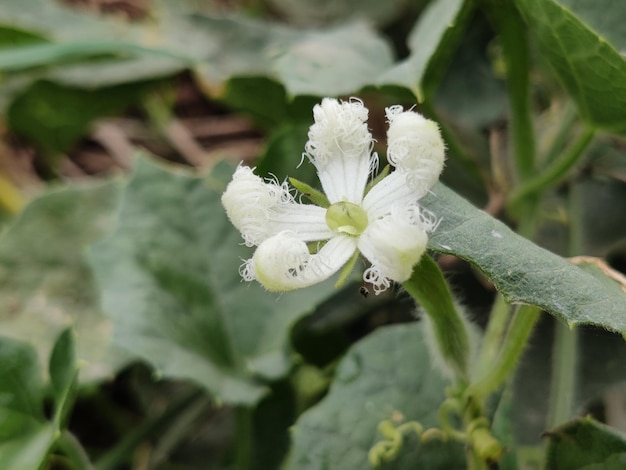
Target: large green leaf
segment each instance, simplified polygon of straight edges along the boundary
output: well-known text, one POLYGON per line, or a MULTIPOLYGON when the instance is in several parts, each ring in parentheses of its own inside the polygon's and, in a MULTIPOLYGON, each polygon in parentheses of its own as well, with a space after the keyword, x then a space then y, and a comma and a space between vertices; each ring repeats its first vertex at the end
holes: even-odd
POLYGON ((211 33, 208 59, 197 68, 199 77, 207 89, 217 90, 226 79, 238 75, 258 75, 272 77, 283 83, 289 95, 333 96, 352 93, 372 83, 381 71, 391 66, 392 60, 391 50, 387 43, 369 27, 362 23, 351 23, 324 30, 301 30, 280 25, 238 18, 224 18, 196 17, 196 27, 211 33))
MULTIPOLYGON (((550 358, 552 354, 554 337, 554 326, 557 320, 549 316, 544 316, 536 327, 516 371, 513 410, 515 433, 518 443, 525 446, 536 445, 540 443, 542 433, 546 430, 546 417, 548 413, 550 388, 552 369, 550 358)), ((620 335, 592 327, 579 327, 577 332, 578 336, 578 359, 575 372, 576 385, 572 395, 572 410, 582 410, 599 401, 610 388, 624 382, 626 378, 626 343, 620 335)))
POLYGON ((32 201, 0 238, 0 330, 2 334, 27 341, 38 350, 43 364, 48 362, 48 356, 59 333, 72 324, 77 332, 76 356, 84 362, 81 379, 90 380, 112 375, 125 360, 122 354, 110 345, 110 321, 100 313, 94 284, 90 273, 82 258, 82 251, 86 245, 101 236, 111 225, 119 188, 119 183, 106 183, 88 187, 54 190, 32 201))
POLYGON ((114 337, 118 344, 149 361, 164 376, 189 379, 201 384, 224 401, 235 403, 255 403, 265 391, 263 379, 274 379, 286 373, 290 365, 286 353, 289 330, 293 322, 311 310, 334 290, 330 282, 312 288, 278 296, 267 293, 256 283, 243 283, 237 270, 242 258, 249 258, 252 251, 242 245, 240 235, 231 225, 220 202, 220 197, 232 168, 218 177, 221 166, 206 180, 188 175, 180 171, 169 171, 146 160, 140 160, 124 194, 118 230, 111 237, 96 244, 90 249, 89 258, 101 288, 104 311, 114 322, 114 337))
POLYGON ((408 45, 411 51, 410 56, 386 72, 375 82, 379 85, 393 85, 406 87, 412 91, 419 100, 423 101, 425 93, 423 82, 429 68, 443 58, 452 53, 452 47, 456 41, 454 40, 463 28, 469 9, 470 2, 466 2, 462 0, 435 0, 429 4, 415 25, 408 39, 408 45))
MULTIPOLYGON (((416 420, 426 429, 437 425, 437 409, 445 397, 444 390, 446 383, 432 366, 420 323, 413 323, 382 328, 376 331, 353 347, 339 365, 331 390, 322 402, 302 415, 293 428, 293 448, 288 468, 303 470, 320 470, 330 468, 353 470, 369 468, 368 455, 370 448, 383 438, 377 431, 378 424, 387 419, 397 425, 416 420)), ((435 440, 420 443, 412 431, 403 436, 405 441, 395 458, 384 462, 383 468, 398 469, 464 469, 465 462, 462 444, 435 440)))
POLYGON ((582 418, 564 425, 547 433, 548 441, 546 468, 557 470, 572 470, 576 469, 595 470, 618 470, 626 467, 626 440, 610 428, 589 418, 582 418))
POLYGON ((518 7, 529 27, 535 34, 543 54, 558 76, 568 92, 576 102, 583 117, 593 125, 618 132, 626 132, 626 83, 623 78, 626 74, 626 61, 622 53, 626 45, 626 35, 623 28, 623 18, 626 13, 626 3, 612 0, 515 0, 518 7))
POLYGON ((0 51, 0 65, 15 70, 37 65, 60 66, 46 73, 47 78, 68 84, 91 88, 143 80, 172 74, 196 65, 197 76, 206 90, 221 95, 225 81, 236 76, 262 76, 278 79, 291 95, 305 94, 320 96, 352 93, 371 83, 379 73, 392 65, 392 54, 389 45, 368 25, 356 22, 324 30, 308 30, 231 15, 195 14, 192 8, 178 8, 170 2, 162 2, 155 10, 155 21, 137 25, 103 20, 58 6, 45 6, 47 21, 33 19, 29 12, 37 10, 40 0, 9 1, 0 13, 0 25, 23 28, 51 39, 52 43, 0 51), (114 41, 109 31, 116 32, 114 41))
POLYGON ((441 219, 441 223, 430 240, 429 245, 432 250, 456 255, 478 266, 490 279, 509 302, 536 305, 574 325, 579 324, 594 324, 626 335, 626 294, 620 290, 617 283, 606 282, 562 258, 538 246, 516 234, 501 222, 475 207, 441 183, 421 202, 441 219))

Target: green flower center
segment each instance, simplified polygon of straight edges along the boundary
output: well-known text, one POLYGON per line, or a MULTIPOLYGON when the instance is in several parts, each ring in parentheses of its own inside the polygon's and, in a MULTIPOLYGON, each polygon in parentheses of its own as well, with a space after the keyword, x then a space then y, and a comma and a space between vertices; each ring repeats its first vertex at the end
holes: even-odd
POLYGON ((327 224, 330 229, 338 233, 344 233, 348 235, 355 236, 361 235, 368 225, 368 218, 366 212, 358 205, 347 201, 343 201, 332 204, 327 210, 325 218, 327 224))

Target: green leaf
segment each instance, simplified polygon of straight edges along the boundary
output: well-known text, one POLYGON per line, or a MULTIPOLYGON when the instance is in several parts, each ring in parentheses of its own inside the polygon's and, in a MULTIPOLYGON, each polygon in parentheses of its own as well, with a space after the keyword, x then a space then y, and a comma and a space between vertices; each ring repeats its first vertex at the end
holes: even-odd
MULTIPOLYGON (((378 423, 388 420, 397 425, 417 420, 425 429, 437 425, 437 409, 445 397, 444 390, 446 383, 431 366, 421 324, 414 323, 381 328, 354 346, 340 363, 330 392, 320 403, 303 414, 293 427, 293 448, 288 467, 300 470, 320 470, 330 468, 350 470, 369 468, 368 455, 370 448, 384 437, 377 431, 378 423)), ((383 468, 402 469, 426 468, 431 469, 465 469, 465 461, 462 444, 435 440, 422 443, 410 432, 404 436, 405 441, 396 457, 384 464, 383 468)))
POLYGON ((92 88, 145 80, 170 75, 193 67, 201 86, 210 94, 220 96, 224 94, 224 86, 232 77, 263 77, 279 81, 290 95, 308 95, 323 96, 353 93, 372 83, 378 75, 392 65, 392 52, 386 41, 364 22, 354 22, 323 30, 308 30, 231 15, 193 14, 193 10, 168 2, 162 2, 155 8, 153 21, 137 24, 118 22, 80 13, 57 5, 40 8, 37 0, 8 0, 0 13, 0 26, 19 28, 50 39, 51 43, 27 47, 20 50, 16 48, 0 51, 0 63, 20 70, 37 65, 52 67, 42 75, 47 79, 69 85, 92 88), (29 17, 31 11, 39 11, 48 21, 29 17), (111 31, 116 31, 115 39, 111 40, 111 31))
POLYGON ((211 50, 206 62, 197 68, 199 77, 207 90, 217 90, 225 80, 238 75, 259 75, 278 79, 285 87, 289 95, 333 96, 352 93, 372 83, 381 70, 387 69, 392 63, 391 49, 371 28, 362 23, 351 23, 324 30, 305 30, 240 18, 223 18, 203 16, 196 18, 196 26, 211 33, 214 46, 211 50))
POLYGON ((290 46, 286 52, 275 60, 274 67, 289 93, 295 95, 333 96, 353 93, 370 84, 379 73, 391 66, 392 58, 390 47, 367 26, 361 23, 353 23, 322 31, 313 31, 300 35, 290 46))
POLYGON ((43 423, 43 386, 37 354, 27 343, 0 336, 0 469, 38 469, 45 458, 54 438, 54 430, 52 426, 43 423))
MULTIPOLYGON (((42 393, 42 386, 41 375, 37 356, 34 350, 26 343, 5 337, 0 337, 0 395, 2 399, 0 403, 0 412, 12 411, 35 420, 43 420, 42 393)), ((7 423, 4 419, 0 431, 0 437, 6 432, 7 423)))
POLYGON ((49 424, 42 424, 37 429, 32 432, 9 441, 4 442, 0 442, 0 468, 9 470, 32 469, 39 469, 45 461, 47 455, 55 436, 55 428, 49 424))
MULTIPOLYGON (((232 403, 255 403, 266 390, 264 380, 278 378, 287 372, 290 363, 286 354, 289 332, 293 322, 310 311, 333 291, 332 280, 312 288, 278 296, 267 293, 258 283, 245 284, 237 271, 242 259, 251 257, 251 249, 242 246, 240 235, 231 225, 219 200, 226 182, 215 174, 224 172, 224 167, 217 167, 212 176, 205 179, 190 176, 179 171, 169 171, 144 159, 139 161, 132 179, 124 193, 118 229, 111 237, 96 244, 89 251, 89 259, 101 289, 104 311, 114 322, 114 337, 119 345, 146 359, 164 376, 189 379, 204 386, 221 400, 232 403)), ((228 178, 233 169, 228 167, 228 178)))
POLYGON ((49 370, 49 374, 52 387, 55 404, 55 420, 58 430, 63 426, 63 422, 72 405, 72 393, 76 384, 78 373, 78 366, 76 362, 75 351, 75 343, 73 330, 70 327, 61 333, 55 344, 50 357, 49 370))
POLYGON ((555 469, 603 469, 614 470, 623 469, 626 464, 626 440, 610 428, 589 418, 581 418, 564 425, 547 433, 548 440, 546 468, 555 469))
POLYGON ((592 324, 626 334, 626 294, 602 281, 575 265, 519 236, 502 223, 475 207, 442 184, 438 184, 422 202, 425 207, 432 211, 442 220, 429 242, 429 248, 439 252, 453 254, 479 267, 510 303, 524 303, 538 306, 547 311, 560 317, 571 325, 592 324))
POLYGON ((144 84, 134 84, 95 90, 85 90, 44 81, 35 83, 14 99, 7 112, 7 116, 10 127, 18 133, 33 140, 46 150, 53 153, 66 152, 79 138, 83 137, 91 124, 96 118, 121 112, 134 103, 138 102, 148 85, 144 84))
POLYGON ((621 20, 626 12, 626 4, 609 0, 588 1, 568 0, 516 0, 517 5, 531 31, 535 34, 544 57, 549 63, 567 91, 577 104, 581 115, 592 125, 617 132, 626 132, 626 85, 623 78, 626 74, 626 61, 621 52, 626 46, 626 35, 623 31, 623 24, 621 20))
MULTIPOLYGON (((548 359, 552 355, 554 335, 554 323, 558 320, 546 315, 536 326, 516 372, 513 408, 513 420, 515 424, 515 432, 518 443, 524 446, 539 445, 541 436, 545 429, 545 418, 548 412, 548 402, 552 370, 548 359)), ((626 380, 626 343, 621 335, 591 327, 579 327, 578 332, 578 359, 575 372, 576 385, 573 397, 573 410, 587 410, 594 403, 598 403, 611 388, 618 385, 626 380)))
POLYGON ((99 379, 113 374, 127 359, 110 344, 110 322, 101 313, 98 307, 97 294, 91 274, 82 257, 82 251, 87 244, 100 237, 112 224, 119 187, 117 182, 54 190, 32 201, 0 237, 0 330, 2 334, 27 341, 36 348, 43 363, 49 363, 48 356, 60 332, 73 325, 77 333, 76 356, 86 363, 81 372, 81 380, 99 379))
POLYGON ((424 82, 429 71, 443 58, 452 53, 454 45, 468 15, 470 2, 466 2, 462 0, 435 0, 430 3, 419 18, 408 38, 408 45, 411 51, 409 57, 393 67, 376 80, 377 85, 389 85, 402 86, 411 90, 419 101, 423 101, 432 88, 424 82), (428 90, 423 89, 426 85, 428 90))

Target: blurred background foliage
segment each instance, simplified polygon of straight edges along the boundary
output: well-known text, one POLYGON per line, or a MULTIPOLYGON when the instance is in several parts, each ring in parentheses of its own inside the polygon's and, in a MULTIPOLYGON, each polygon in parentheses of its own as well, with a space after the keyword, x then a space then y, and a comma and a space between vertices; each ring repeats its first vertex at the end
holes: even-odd
MULTIPOLYGON (((0 411, 0 468, 99 468, 218 469, 325 468, 325 461, 342 462, 337 468, 363 468, 379 422, 389 416, 435 424, 433 414, 445 384, 432 372, 411 301, 398 290, 376 297, 363 291, 357 278, 337 292, 330 283, 277 298, 240 282, 236 266, 248 253, 225 217, 218 199, 234 166, 241 160, 281 180, 288 174, 315 186, 315 171, 300 161, 314 104, 324 96, 360 96, 371 111, 369 124, 384 158, 384 106, 403 103, 442 123, 449 159, 442 179, 447 186, 545 248, 565 257, 587 255, 590 268, 626 272, 626 71, 623 28, 618 24, 626 10, 618 1, 518 0, 499 7, 493 1, 220 0, 2 0, 0 7, 0 378, 0 391, 13 398, 0 411), (523 228, 515 197, 526 177, 511 157, 517 131, 510 118, 519 104, 512 81, 526 54, 534 143, 540 198, 532 230, 523 228), (560 157, 589 127, 597 130, 593 141, 574 165, 560 157), (511 58, 511 37, 530 47, 511 58), (356 395, 373 409, 347 406, 356 395), (540 179, 560 164, 563 171, 556 178, 540 179), (28 387, 20 399, 8 382, 28 387)), ((538 326, 514 382, 507 387, 499 408, 504 440, 529 449, 522 460, 532 465, 546 424, 555 318, 546 315, 538 326)), ((623 384, 626 377, 626 347, 620 335, 592 326, 579 327, 575 414, 586 414, 626 431, 623 384)), ((458 257, 443 254, 438 260, 473 321, 484 326, 495 295, 494 285, 482 272, 458 257)), ((414 455, 419 444, 409 442, 391 468, 463 468, 462 448, 431 443, 414 455)), ((614 321, 602 326, 625 333, 614 321)))

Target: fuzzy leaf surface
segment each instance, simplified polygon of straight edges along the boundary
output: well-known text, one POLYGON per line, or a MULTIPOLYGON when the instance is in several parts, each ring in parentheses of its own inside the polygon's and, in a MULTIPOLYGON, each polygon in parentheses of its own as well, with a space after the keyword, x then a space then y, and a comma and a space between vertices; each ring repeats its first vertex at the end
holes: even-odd
POLYGON ((84 248, 112 227, 115 207, 120 187, 118 181, 104 184, 53 190, 33 200, 4 232, 0 238, 0 329, 4 335, 29 342, 39 353, 41 363, 48 364, 50 352, 60 333, 72 324, 77 332, 76 345, 76 357, 86 363, 81 370, 81 380, 94 380, 112 375, 128 359, 111 345, 110 337, 111 323, 101 312, 98 305, 98 296, 92 276, 83 258, 84 248))
MULTIPOLYGON (((353 347, 339 365, 335 379, 329 393, 320 403, 303 414, 293 427, 293 448, 288 468, 302 470, 322 470, 330 467, 351 470, 369 468, 368 455, 370 448, 383 438, 376 429, 382 420, 390 420, 397 426, 410 421, 418 421, 425 429, 437 425, 437 409, 445 397, 444 388, 447 383, 431 365, 428 351, 424 341, 422 324, 412 323, 378 329, 353 347)), ((409 432, 403 436, 404 442, 395 458, 383 462, 381 468, 402 470, 418 468, 441 469, 464 469, 465 462, 462 444, 446 443, 436 440, 421 443, 414 433, 409 432)))
POLYGON ((123 195, 118 228, 111 237, 91 246, 89 258, 102 293, 102 308, 114 323, 114 340, 121 346, 151 363, 162 376, 194 380, 225 402, 253 404, 265 393, 264 379, 277 379, 287 372, 289 365, 287 353, 288 335, 293 322, 310 311, 333 291, 332 282, 278 296, 267 293, 258 283, 243 283, 238 271, 242 259, 249 258, 253 250, 242 245, 241 236, 227 218, 219 198, 233 169, 220 166, 206 179, 158 166, 144 158, 138 162, 133 176, 123 195))
POLYGON ((573 325, 580 324, 590 324, 626 334, 626 295, 617 284, 600 278, 518 235, 501 222, 475 207, 444 185, 438 184, 431 195, 422 200, 423 205, 434 212, 442 221, 429 242, 429 248, 439 252, 455 255, 475 265, 490 279, 509 302, 536 305, 573 325))

